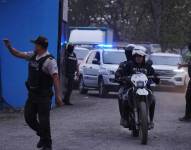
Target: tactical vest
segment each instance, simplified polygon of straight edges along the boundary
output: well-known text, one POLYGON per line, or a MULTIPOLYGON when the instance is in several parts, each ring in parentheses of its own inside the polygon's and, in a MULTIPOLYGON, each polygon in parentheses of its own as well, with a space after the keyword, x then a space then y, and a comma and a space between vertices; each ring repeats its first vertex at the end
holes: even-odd
POLYGON ((77 58, 74 52, 73 55, 67 55, 66 60, 66 75, 70 77, 73 77, 75 75, 77 64, 77 58))
POLYGON ((29 91, 29 94, 35 95, 37 96, 48 97, 53 95, 52 87, 53 83, 53 79, 52 79, 51 75, 50 75, 46 73, 42 70, 44 62, 48 59, 48 58, 53 59, 53 56, 49 55, 45 56, 38 60, 36 60, 36 55, 34 55, 29 62, 28 79, 26 83, 27 87, 29 91))

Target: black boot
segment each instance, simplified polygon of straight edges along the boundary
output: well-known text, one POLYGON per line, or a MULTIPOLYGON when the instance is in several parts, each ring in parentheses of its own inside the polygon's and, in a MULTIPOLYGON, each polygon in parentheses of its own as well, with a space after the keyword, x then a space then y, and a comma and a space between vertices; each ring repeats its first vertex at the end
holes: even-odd
POLYGON ((122 118, 121 117, 120 124, 120 125, 124 127, 125 128, 129 128, 129 122, 126 120, 122 118))
POLYGON ((37 148, 42 148, 44 146, 43 141, 41 138, 37 144, 37 148))
POLYGON ((64 104, 70 106, 74 105, 73 104, 69 102, 65 102, 64 104))
POLYGON ((40 150, 52 150, 52 147, 44 147, 40 150))
POLYGON ((179 121, 186 122, 191 122, 191 117, 183 116, 185 117, 179 118, 179 121))
POLYGON ((154 128, 154 122, 152 121, 149 122, 149 128, 148 126, 149 130, 150 130, 154 128))

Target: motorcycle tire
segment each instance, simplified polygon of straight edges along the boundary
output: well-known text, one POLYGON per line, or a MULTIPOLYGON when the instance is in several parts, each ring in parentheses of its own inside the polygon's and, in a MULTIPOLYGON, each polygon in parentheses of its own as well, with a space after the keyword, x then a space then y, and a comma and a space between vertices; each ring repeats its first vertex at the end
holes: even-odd
POLYGON ((141 144, 146 145, 148 141, 148 116, 146 104, 145 102, 141 102, 140 105, 140 132, 141 144))

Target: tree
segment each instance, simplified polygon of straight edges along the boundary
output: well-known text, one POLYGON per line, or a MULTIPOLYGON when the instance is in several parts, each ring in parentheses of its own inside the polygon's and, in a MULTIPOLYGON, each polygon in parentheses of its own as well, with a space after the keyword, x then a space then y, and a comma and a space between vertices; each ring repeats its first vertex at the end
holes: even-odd
POLYGON ((189 0, 139 0, 70 0, 69 3, 69 24, 72 26, 88 26, 92 25, 99 26, 108 26, 114 30, 114 36, 115 41, 143 42, 147 42, 160 43, 165 47, 173 47, 177 46, 179 47, 183 45, 188 41, 191 40, 191 21, 190 23, 191 15, 191 1, 189 0))

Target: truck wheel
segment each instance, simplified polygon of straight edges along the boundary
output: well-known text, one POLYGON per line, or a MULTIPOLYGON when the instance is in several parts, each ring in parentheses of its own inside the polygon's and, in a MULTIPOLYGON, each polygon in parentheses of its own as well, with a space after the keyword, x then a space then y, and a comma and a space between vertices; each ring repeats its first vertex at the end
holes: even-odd
POLYGON ((105 98, 107 96, 108 92, 105 87, 104 84, 104 83, 103 79, 100 79, 99 84, 99 95, 101 98, 105 98))
POLYGON ((80 78, 79 86, 79 90, 80 94, 87 94, 88 90, 86 89, 85 88, 84 84, 83 77, 80 78))

